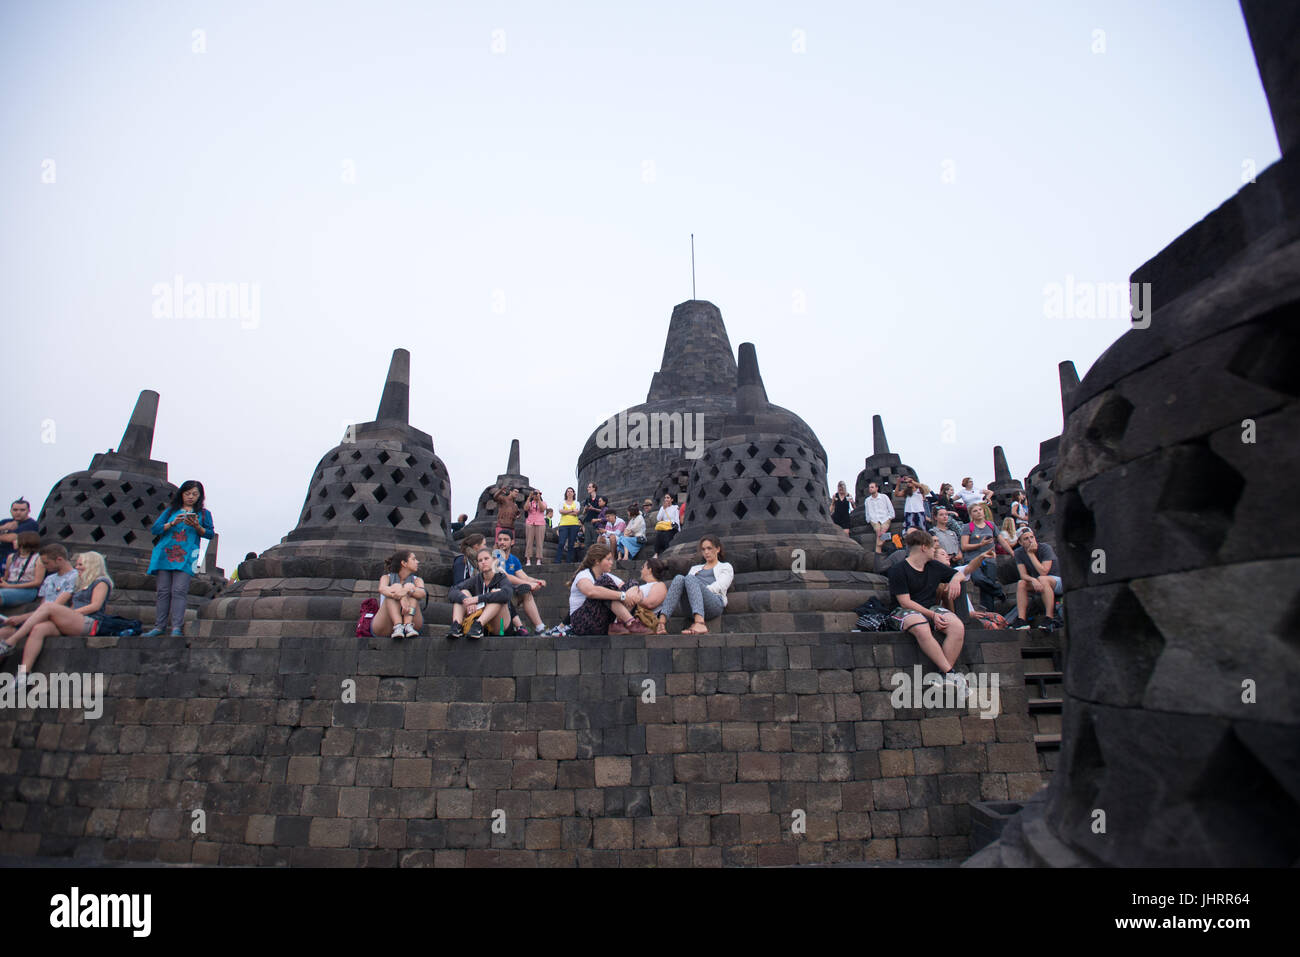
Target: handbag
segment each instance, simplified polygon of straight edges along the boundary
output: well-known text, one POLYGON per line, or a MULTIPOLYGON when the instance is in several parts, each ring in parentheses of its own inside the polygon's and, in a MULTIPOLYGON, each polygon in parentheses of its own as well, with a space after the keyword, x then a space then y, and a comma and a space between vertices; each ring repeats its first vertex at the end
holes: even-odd
POLYGON ((483 608, 477 608, 465 617, 462 623, 462 634, 467 636, 473 623, 481 616, 483 608))
POLYGON ((655 528, 655 532, 662 532, 671 531, 673 527, 672 523, 667 521, 661 521, 656 523, 655 528))
POLYGON ((646 536, 642 535, 640 536, 636 536, 635 541, 638 545, 644 545, 648 542, 646 536))
POLYGON ((657 618, 654 613, 644 606, 638 605, 634 610, 635 616, 640 622, 648 628, 653 630, 657 628, 657 618))

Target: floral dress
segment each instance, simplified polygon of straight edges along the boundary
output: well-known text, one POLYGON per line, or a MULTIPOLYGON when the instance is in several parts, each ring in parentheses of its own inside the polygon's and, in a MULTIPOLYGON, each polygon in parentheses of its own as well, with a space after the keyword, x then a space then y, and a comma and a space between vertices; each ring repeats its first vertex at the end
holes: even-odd
POLYGON ((205 508, 198 514, 202 528, 201 533, 182 521, 164 532, 164 526, 177 514, 187 510, 168 509, 156 521, 150 531, 156 536, 161 536, 153 547, 148 573, 153 574, 159 570, 181 571, 192 575, 196 573, 201 538, 211 539, 215 533, 211 513, 205 508))

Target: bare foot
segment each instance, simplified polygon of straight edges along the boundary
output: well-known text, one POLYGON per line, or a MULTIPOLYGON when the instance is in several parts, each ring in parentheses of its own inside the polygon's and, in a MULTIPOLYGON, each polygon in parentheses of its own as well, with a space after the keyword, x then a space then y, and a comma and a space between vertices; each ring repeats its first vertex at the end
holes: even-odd
POLYGON ((666 622, 660 618, 657 623, 655 634, 660 635, 666 635, 666 622))
POLYGON ((704 634, 708 633, 707 625, 701 622, 695 622, 688 628, 683 630, 682 634, 686 635, 697 634, 704 634))

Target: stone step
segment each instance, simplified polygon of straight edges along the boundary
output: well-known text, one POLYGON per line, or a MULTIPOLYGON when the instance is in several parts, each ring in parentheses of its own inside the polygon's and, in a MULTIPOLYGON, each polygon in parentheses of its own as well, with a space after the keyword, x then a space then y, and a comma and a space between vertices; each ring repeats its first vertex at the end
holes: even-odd
POLYGON ((1040 713, 1035 715, 1036 721, 1036 729, 1039 733, 1046 734, 1054 734, 1059 736, 1062 730, 1062 714, 1054 714, 1040 713))
POLYGON ((1028 706, 1030 713, 1060 713, 1063 707, 1063 699, 1058 697, 1051 698, 1032 698, 1028 699, 1028 706))
POLYGON ((1034 735, 1034 740, 1036 747, 1039 751, 1055 750, 1059 750, 1061 743, 1061 735, 1058 731, 1057 733, 1038 733, 1034 735))

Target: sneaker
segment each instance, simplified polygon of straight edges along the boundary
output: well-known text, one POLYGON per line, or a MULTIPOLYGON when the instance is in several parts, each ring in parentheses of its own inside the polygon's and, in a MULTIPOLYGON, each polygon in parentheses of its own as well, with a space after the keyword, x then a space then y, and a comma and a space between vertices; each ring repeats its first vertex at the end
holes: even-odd
POLYGON ((1042 631, 1049 633, 1053 633, 1059 630, 1061 626, 1060 622, 1054 618, 1046 620, 1040 627, 1042 631))
POLYGON ((447 639, 454 640, 461 638, 463 633, 461 625, 453 624, 450 628, 446 636, 447 639))
POLYGON ((968 693, 969 689, 966 681, 963 675, 955 671, 950 671, 943 676, 944 683, 952 685, 957 688, 960 693, 968 693))
POLYGON ((10 654, 15 650, 15 647, 3 642, 0 642, 0 659, 10 654))
POLYGON ((925 685, 938 685, 943 683, 943 678, 938 673, 930 672, 924 676, 923 683, 925 685))
POLYGON ((172 637, 183 637, 183 628, 175 628, 170 631, 169 635, 172 637))
POLYGON ((484 629, 481 621, 475 620, 471 626, 467 636, 472 639, 481 639, 484 634, 484 629))
POLYGON ((20 667, 17 671, 16 676, 16 686, 26 686, 28 682, 28 671, 24 668, 20 667))
POLYGON ((163 635, 163 629, 155 627, 142 634, 142 637, 157 637, 163 635))
POLYGON ((530 636, 531 633, 528 627, 524 626, 515 626, 514 630, 515 636, 525 637, 530 636))
POLYGON ((621 622, 616 621, 610 625, 607 634, 610 635, 625 635, 630 633, 629 627, 621 622))
POLYGON ((1014 625, 1012 622, 1008 622, 1008 628, 1015 630, 1029 630, 1031 626, 1030 622, 1017 617, 1014 621, 1014 625))
POLYGON ((390 636, 393 639, 401 639, 406 637, 405 627, 401 624, 399 624, 394 627, 390 636))
POLYGON ((410 638, 419 637, 420 633, 418 629, 412 624, 404 625, 404 631, 405 637, 410 638))

